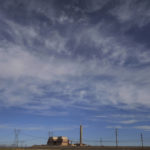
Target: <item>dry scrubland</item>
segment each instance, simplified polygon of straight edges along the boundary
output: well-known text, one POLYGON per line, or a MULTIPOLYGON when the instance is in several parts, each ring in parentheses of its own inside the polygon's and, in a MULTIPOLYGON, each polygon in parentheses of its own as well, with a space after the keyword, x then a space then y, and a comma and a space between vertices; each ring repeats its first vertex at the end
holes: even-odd
POLYGON ((0 148, 0 150, 150 150, 150 147, 143 147, 145 148, 137 147, 117 147, 119 148, 113 147, 103 147, 93 146, 89 146, 87 147, 39 147, 23 148, 0 148))

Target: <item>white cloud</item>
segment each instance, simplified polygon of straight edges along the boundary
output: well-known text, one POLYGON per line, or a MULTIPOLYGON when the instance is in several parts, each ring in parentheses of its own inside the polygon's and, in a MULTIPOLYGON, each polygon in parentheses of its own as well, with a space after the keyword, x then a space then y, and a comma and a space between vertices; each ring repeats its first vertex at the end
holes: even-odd
POLYGON ((145 130, 150 130, 150 126, 148 125, 144 125, 140 126, 136 126, 133 128, 145 130))
POLYGON ((107 118, 107 116, 103 115, 100 115, 96 116, 96 118, 107 118))
POLYGON ((38 127, 34 126, 32 127, 31 125, 29 128, 27 124, 26 127, 21 126, 23 125, 19 126, 17 126, 10 124, 12 125, 8 124, 1 124, 0 127, 0 129, 12 129, 12 130, 16 128, 20 130, 44 130, 44 127, 36 126, 38 127))
POLYGON ((56 126, 56 124, 54 128, 54 126, 48 126, 34 125, 26 124, 26 126, 22 125, 7 124, 0 124, 0 129, 12 129, 10 130, 19 129, 21 131, 25 131, 30 130, 28 131, 40 130, 44 130, 48 131, 50 127, 52 129, 54 130, 52 131, 64 131, 73 130, 77 128, 78 128, 80 127, 76 125, 66 126, 60 125, 62 126, 56 126))
POLYGON ((119 119, 117 118, 122 119, 122 118, 125 119, 135 120, 135 118, 139 118, 137 117, 142 118, 145 117, 143 115, 139 115, 137 116, 137 114, 113 114, 109 116, 112 117, 116 119, 119 119))
POLYGON ((150 107, 149 96, 149 73, 150 73, 149 69, 137 70, 134 71, 119 67, 108 64, 104 64, 95 60, 90 60, 83 63, 81 58, 75 61, 71 60, 58 59, 57 57, 52 57, 50 56, 45 59, 39 57, 27 51, 23 48, 15 45, 11 45, 7 49, 7 51, 2 48, 0 50, 0 67, 1 69, 0 76, 3 80, 1 83, 0 88, 3 92, 2 91, 1 98, 2 104, 8 107, 11 106, 19 106, 23 107, 27 109, 32 109, 36 110, 41 109, 48 109, 58 105, 62 107, 75 105, 78 102, 83 102, 87 105, 94 108, 95 107, 100 107, 100 105, 112 105, 118 106, 120 102, 127 105, 126 109, 135 108, 140 105, 150 107), (35 102, 36 96, 44 96, 48 91, 54 92, 61 95, 65 95, 68 100, 66 104, 61 98, 50 97, 52 98, 41 98, 44 100, 37 99, 35 102), (86 98, 88 95, 95 96, 94 101, 86 98), (105 79, 95 80, 94 76, 99 76, 105 79), (55 85, 56 80, 64 86, 55 85), (41 88, 44 84, 48 87, 47 89, 41 88), (88 81, 83 77, 87 75, 89 76, 88 81), (30 103, 34 103, 34 106, 30 105, 30 103), (88 84, 89 89, 90 90, 86 89, 88 84), (9 80, 14 80, 12 81, 9 84, 9 80), (107 79, 107 75, 111 79, 107 79), (146 70, 147 74, 144 74, 146 70), (141 85, 144 81, 144 83, 141 87, 141 85), (75 80, 78 78, 78 81, 75 80))
MULTIPOLYGON (((136 108, 140 106, 150 107, 150 103, 149 99, 150 95, 149 91, 150 87, 150 68, 137 69, 132 70, 124 65, 127 59, 131 56, 133 56, 138 59, 139 63, 142 64, 149 61, 149 54, 144 46, 135 43, 124 37, 115 35, 108 31, 111 31, 111 25, 106 26, 106 22, 104 21, 96 25, 86 25, 80 28, 75 33, 71 34, 73 36, 75 45, 73 50, 67 49, 66 45, 70 37, 66 36, 64 37, 56 30, 50 31, 51 35, 43 39, 42 37, 34 26, 24 26, 3 18, 4 20, 10 27, 8 31, 14 38, 15 43, 1 41, 0 54, 0 73, 1 83, 0 85, 2 106, 9 107, 16 106, 31 110, 32 109, 37 111, 45 110, 45 114, 54 107, 58 106, 63 108, 68 107, 73 107, 90 110, 97 110, 102 105, 112 105, 118 107, 129 109, 136 108), (94 56, 90 59, 88 59, 81 54, 78 58, 74 57, 74 51, 83 43, 87 43, 85 44, 94 48, 92 55, 96 49, 101 56, 101 59, 94 56), (37 36, 45 45, 37 47, 36 53, 34 49, 36 46, 34 40, 37 36), (30 49, 23 43, 25 38, 30 46, 31 45, 30 49), (62 54, 68 54, 66 58, 59 56, 62 54), (56 95, 47 97, 49 92, 56 95), (78 106, 79 102, 86 106, 78 106), (49 52, 54 51, 57 55, 49 52), (119 105, 124 103, 124 107, 119 105), (140 51, 143 47, 144 52, 140 51), (91 99, 87 97, 93 97, 91 99)), ((42 10, 42 14, 48 11, 45 7, 46 11, 42 10)), ((64 115, 67 112, 63 112, 64 115)), ((56 112, 52 114, 57 114, 56 112)))
POLYGON ((68 41, 68 39, 64 37, 60 36, 60 34, 59 33, 55 31, 56 32, 51 32, 50 35, 51 36, 46 39, 45 39, 44 43, 45 41, 45 45, 47 48, 48 49, 51 51, 53 51, 59 53, 64 53, 69 55, 69 51, 67 51, 67 49, 66 45, 68 41))
POLYGON ((105 128, 110 128, 117 129, 121 129, 123 127, 119 125, 115 125, 117 126, 108 126, 105 128))
POLYGON ((79 126, 67 126, 63 127, 55 127, 54 126, 53 131, 64 131, 73 130, 79 128, 79 126))
POLYGON ((107 4, 109 0, 104 0, 106 1, 100 0, 93 0, 95 1, 89 0, 87 0, 85 1, 86 5, 86 11, 88 12, 92 12, 100 10, 107 4))
POLYGON ((138 120, 123 120, 125 121, 120 121, 121 124, 133 124, 139 122, 138 120))
POLYGON ((0 71, 1 77, 21 77, 25 76, 30 77, 38 77, 36 78, 51 80, 51 79, 66 75, 74 75, 75 73, 78 69, 78 67, 76 71, 75 69, 75 65, 77 68, 79 65, 79 64, 72 62, 69 63, 65 60, 61 60, 57 58, 49 57, 49 59, 42 59, 27 51, 26 51, 20 47, 13 45, 9 45, 12 46, 8 48, 7 51, 5 49, 1 48, 0 50, 1 54, 0 52, 1 73, 0 71))
POLYGON ((111 14, 115 16, 118 20, 119 22, 123 23, 127 23, 127 26, 136 25, 139 27, 141 27, 148 24, 150 21, 150 11, 148 5, 149 7, 149 1, 139 1, 135 0, 129 1, 131 0, 127 0, 125 1, 120 1, 120 2, 114 9, 110 10, 111 14))

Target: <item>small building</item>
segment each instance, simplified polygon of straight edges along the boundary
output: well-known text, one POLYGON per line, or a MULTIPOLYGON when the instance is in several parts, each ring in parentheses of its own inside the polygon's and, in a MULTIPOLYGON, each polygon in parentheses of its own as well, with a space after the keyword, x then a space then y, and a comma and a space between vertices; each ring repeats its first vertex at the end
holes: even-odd
POLYGON ((57 137, 49 137, 48 142, 47 140, 47 145, 54 146, 68 146, 69 145, 69 141, 67 137, 61 136, 57 137))

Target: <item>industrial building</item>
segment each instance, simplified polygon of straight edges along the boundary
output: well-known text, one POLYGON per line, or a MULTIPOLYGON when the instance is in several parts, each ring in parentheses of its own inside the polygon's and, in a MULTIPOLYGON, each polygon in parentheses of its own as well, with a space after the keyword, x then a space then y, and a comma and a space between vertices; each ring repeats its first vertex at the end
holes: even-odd
POLYGON ((68 146, 69 145, 69 141, 67 137, 61 136, 57 137, 49 137, 48 142, 47 140, 47 145, 52 146, 68 146))
POLYGON ((82 140, 83 133, 83 129, 81 124, 80 127, 80 139, 79 143, 72 144, 72 141, 69 142, 69 139, 67 137, 63 136, 53 136, 48 138, 47 145, 52 146, 85 146, 85 144, 83 144, 83 138, 82 140))

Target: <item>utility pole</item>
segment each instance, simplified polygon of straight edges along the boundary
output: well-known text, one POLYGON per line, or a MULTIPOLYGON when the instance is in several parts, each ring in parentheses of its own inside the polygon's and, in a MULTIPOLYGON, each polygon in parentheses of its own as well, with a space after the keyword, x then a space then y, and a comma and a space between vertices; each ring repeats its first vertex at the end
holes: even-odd
POLYGON ((18 129, 14 129, 15 139, 15 146, 18 147, 19 143, 19 136, 20 130, 18 129))
POLYGON ((115 131, 116 139, 116 147, 118 147, 118 129, 116 127, 115 131))
POLYGON ((141 145, 143 149, 143 134, 141 132, 141 145))

